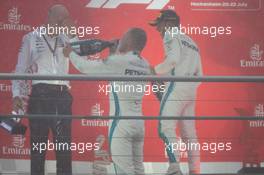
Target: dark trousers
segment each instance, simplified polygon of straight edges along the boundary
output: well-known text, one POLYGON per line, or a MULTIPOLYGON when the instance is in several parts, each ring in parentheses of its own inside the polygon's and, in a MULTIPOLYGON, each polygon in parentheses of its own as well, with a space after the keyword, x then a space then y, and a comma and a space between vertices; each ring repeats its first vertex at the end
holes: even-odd
MULTIPOLYGON (((67 144, 71 145, 71 119, 51 118, 39 117, 34 118, 30 118, 29 121, 30 126, 31 150, 31 175, 44 175, 45 163, 45 159, 46 151, 41 151, 35 147, 36 145, 40 146, 41 143, 43 149, 45 142, 47 147, 48 138, 49 130, 51 130, 53 135, 53 141, 48 141, 54 144, 58 143, 67 144)), ((66 86, 51 85, 45 84, 38 84, 33 86, 31 95, 29 99, 28 114, 50 114, 71 115, 72 97, 68 90, 66 86)), ((57 175, 72 175, 72 163, 71 152, 69 148, 61 149, 56 149, 55 145, 54 147, 56 155, 57 165, 57 175)))

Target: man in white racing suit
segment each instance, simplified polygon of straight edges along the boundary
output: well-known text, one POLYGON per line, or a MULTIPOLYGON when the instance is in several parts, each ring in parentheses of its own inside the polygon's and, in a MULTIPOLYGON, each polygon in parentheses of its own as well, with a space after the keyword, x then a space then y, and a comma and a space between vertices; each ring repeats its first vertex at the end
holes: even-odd
MULTIPOLYGON (((179 27, 180 21, 179 17, 173 10, 165 10, 160 13, 158 18, 149 24, 157 27, 157 30, 162 34, 165 53, 165 58, 163 62, 155 67, 152 71, 156 74, 160 74, 176 76, 202 76, 202 69, 199 51, 198 47, 192 39, 186 35, 172 32, 179 27), (171 28, 176 26, 177 28, 171 28)), ((181 141, 177 138, 175 129, 178 123, 182 140, 187 144, 188 142, 194 145, 198 144, 195 122, 194 120, 184 120, 172 122, 168 120, 160 120, 159 125, 159 134, 165 143, 167 155, 168 155, 170 164, 168 169, 167 174, 173 174, 177 175, 182 174, 180 169, 179 162, 180 156, 179 145, 181 141), (178 144, 178 149, 175 145, 178 144)), ((196 91, 199 83, 181 82, 166 82, 166 91, 163 95, 160 108, 160 118, 162 119, 162 116, 195 116, 195 109, 196 91)), ((189 174, 200 174, 200 152, 196 147, 192 147, 186 150, 188 154, 189 174)))
MULTIPOLYGON (((132 28, 126 33, 120 41, 117 50, 118 53, 110 55, 106 60, 86 60, 72 52, 69 47, 64 49, 65 56, 68 56, 73 64, 80 72, 88 74, 115 75, 133 76, 150 74, 150 67, 147 61, 139 56, 146 43, 146 34, 144 30, 137 28, 132 28)), ((144 129, 144 120, 121 120, 115 119, 110 122, 109 129, 109 147, 114 165, 115 173, 118 174, 137 174, 139 175, 144 174, 143 159, 144 129)), ((133 88, 138 87, 145 87, 148 82, 110 82, 109 85, 112 88, 110 96, 110 116, 142 116, 142 99, 144 95, 144 91, 133 88), (115 91, 115 87, 119 87, 119 90, 115 91)))

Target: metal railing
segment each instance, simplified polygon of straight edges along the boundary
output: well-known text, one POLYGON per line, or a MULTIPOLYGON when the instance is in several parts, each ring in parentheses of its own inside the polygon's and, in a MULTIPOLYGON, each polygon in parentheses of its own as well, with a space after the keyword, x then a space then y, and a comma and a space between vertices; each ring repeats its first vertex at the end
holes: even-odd
MULTIPOLYGON (((4 73, 0 73, 0 80, 61 80, 84 81, 154 81, 177 82, 201 82, 224 83, 264 83, 264 76, 192 76, 186 77, 164 76, 130 76, 102 75, 96 74, 98 75, 85 75, 81 74, 61 75, 44 75, 22 74, 4 73)), ((257 120, 263 120, 263 117, 247 116, 227 116, 229 117, 221 116, 201 116, 197 117, 191 116, 163 116, 162 118, 158 117, 148 116, 139 117, 131 116, 124 116, 120 117, 110 116, 99 116, 61 115, 35 115, 31 114, 21 115, 11 115, 0 115, 0 119, 3 118, 13 117, 20 118, 29 118, 38 117, 53 118, 51 117, 63 118, 82 119, 87 118, 93 120, 99 119, 103 120, 107 119, 110 120, 114 119, 129 120, 133 119, 142 120, 155 120, 159 119, 164 120, 257 120)))
POLYGON ((237 82, 248 82, 263 83, 264 81, 264 76, 187 76, 189 77, 183 76, 176 77, 174 76, 132 76, 100 75, 84 75, 80 74, 62 75, 42 75, 22 74, 0 73, 0 80, 64 80, 85 81, 163 81, 167 82, 171 81, 178 82, 224 82, 228 83, 237 82))
MULTIPOLYGON (((118 76, 92 75, 94 76, 86 75, 70 75, 60 76, 42 75, 22 74, 18 74, 0 73, 0 80, 61 80, 84 81, 150 81, 185 82, 201 82, 224 83, 264 83, 264 76, 214 76, 192 77, 156 76, 118 76)), ((114 119, 127 120, 135 119, 140 120, 193 120, 212 120, 216 121, 231 120, 249 120, 253 121, 262 120, 264 119, 262 117, 248 116, 198 116, 163 116, 162 118, 158 116, 141 116, 143 117, 125 116, 120 117, 112 116, 95 116, 73 115, 37 115, 33 114, 19 115, 11 115, 0 115, 0 119, 13 117, 20 118, 40 118, 38 117, 52 118, 56 117, 58 118, 79 119, 100 120, 110 120, 114 119)), ((12 174, 11 172, 7 173, 1 172, 4 174, 12 174)), ((249 174, 256 174, 254 173, 246 173, 249 174)), ((20 174, 17 171, 16 174, 20 174)), ((215 173, 218 175, 223 175, 215 173)))

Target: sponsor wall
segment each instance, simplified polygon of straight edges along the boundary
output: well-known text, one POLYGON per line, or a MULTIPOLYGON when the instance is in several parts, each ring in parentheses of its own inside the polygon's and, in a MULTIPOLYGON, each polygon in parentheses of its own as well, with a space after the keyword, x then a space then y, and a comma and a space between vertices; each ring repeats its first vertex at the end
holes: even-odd
MULTIPOLYGON (((262 0, 244 0, 240 1, 228 0, 221 1, 177 0, 156 0, 152 1, 148 0, 121 1, 113 0, 98 0, 55 1, 49 0, 42 4, 38 1, 30 0, 23 1, 13 0, 5 0, 0 2, 0 35, 1 39, 0 46, 1 50, 0 73, 11 73, 15 67, 18 53, 23 35, 31 31, 35 27, 41 26, 45 21, 49 6, 55 3, 64 3, 79 26, 100 27, 100 33, 87 35, 79 39, 98 38, 108 40, 119 37, 129 28, 135 26, 144 28, 148 35, 148 42, 143 55, 153 66, 161 62, 164 55, 161 36, 151 27, 146 23, 156 17, 160 9, 175 9, 181 17, 182 26, 215 27, 230 27, 231 33, 213 36, 209 34, 199 35, 190 35, 197 43, 200 49, 204 73, 206 75, 264 75, 264 61, 263 52, 264 48, 263 37, 263 13, 262 0)), ((232 150, 213 153, 205 151, 201 153, 201 161, 206 162, 235 162, 252 163, 258 166, 260 162, 264 162, 263 137, 264 121, 197 121, 198 136, 201 142, 232 142, 232 150)), ((262 83, 204 83, 199 87, 196 108, 196 116, 245 116, 249 115, 263 117, 264 93, 262 83)), ((105 116, 106 120, 100 121, 93 121, 85 119, 73 121, 73 142, 94 142, 96 137, 101 134, 107 135, 108 97, 98 92, 98 84, 103 84, 107 82, 75 82, 71 83, 71 91, 74 97, 73 111, 74 115, 98 115, 105 116)), ((25 138, 18 136, 11 136, 0 129, 0 159, 28 159, 30 154, 29 139, 29 131, 25 138)), ((146 121, 145 162, 166 162, 163 142, 158 138, 157 127, 157 121, 146 121)), ((11 112, 11 81, 0 81, 0 114, 7 114, 11 112)), ((153 95, 144 97, 144 116, 157 116, 159 111, 159 104, 153 95)), ((94 160, 93 151, 83 153, 73 152, 73 160, 89 161, 94 160)), ((54 154, 51 150, 46 157, 50 160, 54 160, 54 154)), ((78 73, 71 64, 70 73, 78 73)), ((105 52, 96 57, 106 57, 105 52)), ((186 154, 182 153, 183 160, 186 160, 186 154)), ((27 120, 23 119, 23 123, 27 124, 27 120)))

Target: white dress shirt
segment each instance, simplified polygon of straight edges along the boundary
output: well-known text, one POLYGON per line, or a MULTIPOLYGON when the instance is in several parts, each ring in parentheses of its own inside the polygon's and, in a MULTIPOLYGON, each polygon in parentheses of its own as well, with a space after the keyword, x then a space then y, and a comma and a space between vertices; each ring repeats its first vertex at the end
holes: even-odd
MULTIPOLYGON (((41 36, 38 31, 34 31, 27 34, 23 37, 22 44, 18 56, 18 61, 16 66, 15 73, 22 73, 20 74, 26 73, 48 75, 64 75, 68 74, 69 70, 69 59, 64 56, 62 50, 66 42, 74 41, 78 39, 76 38, 70 39, 64 35, 60 35, 55 37, 51 37, 47 35, 41 36)), ((13 97, 18 96, 22 96, 29 95, 25 91, 25 86, 25 81, 17 80, 12 81, 12 87, 13 97)), ((69 86, 69 81, 48 80, 33 80, 32 85, 41 83, 59 85, 64 85, 69 86)))

